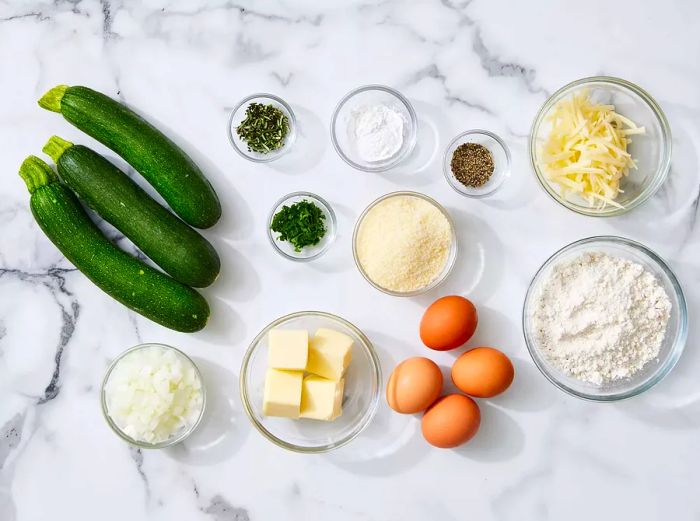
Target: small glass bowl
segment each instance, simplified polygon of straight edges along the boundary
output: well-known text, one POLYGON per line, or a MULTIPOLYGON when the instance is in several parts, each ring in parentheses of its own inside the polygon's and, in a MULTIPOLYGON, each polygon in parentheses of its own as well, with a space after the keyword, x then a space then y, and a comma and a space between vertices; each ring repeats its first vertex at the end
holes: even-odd
POLYGON ((370 341, 359 329, 349 322, 333 314, 317 311, 301 311, 284 316, 267 325, 253 340, 243 358, 240 376, 240 391, 245 411, 255 428, 266 438, 279 446, 292 451, 304 453, 322 453, 341 447, 356 438, 368 425, 375 413, 378 405, 382 378, 379 359, 370 341), (276 328, 308 330, 310 334, 323 327, 333 329, 350 336, 354 341, 352 360, 346 373, 345 380, 342 415, 333 421, 328 422, 306 419, 291 419, 263 416, 262 411, 265 375, 267 368, 267 339, 269 331, 276 328))
POLYGON ((339 156, 349 165, 359 170, 367 172, 379 172, 386 171, 396 166, 412 152, 416 144, 417 130, 417 120, 415 112, 410 102, 398 91, 389 87, 380 85, 366 85, 351 91, 342 98, 336 107, 332 117, 330 130, 332 143, 339 156), (389 158, 381 161, 371 162, 364 161, 359 155, 348 134, 348 127, 352 112, 360 107, 378 104, 386 105, 400 112, 405 119, 404 130, 404 140, 402 146, 396 154, 389 158))
POLYGON ((335 213, 329 203, 319 196, 309 192, 300 191, 291 193, 278 200, 274 205, 269 215, 267 229, 268 237, 275 250, 281 255, 286 258, 294 261, 307 262, 319 257, 328 249, 335 240, 337 224, 335 213), (325 216, 326 233, 317 245, 304 247, 300 252, 296 252, 293 245, 287 241, 282 241, 278 240, 280 234, 272 230, 271 226, 273 218, 285 205, 289 206, 302 200, 306 200, 316 204, 321 210, 325 216))
POLYGON ((232 110, 228 121, 227 134, 230 142, 234 149, 243 157, 251 161, 259 163, 265 163, 278 159, 289 151, 292 147, 296 139, 297 131, 297 127, 296 118, 290 106, 283 100, 275 95, 264 93, 258 93, 245 98, 236 105, 232 110), (245 113, 248 107, 252 103, 258 103, 266 105, 270 104, 284 113, 288 119, 289 131, 285 139, 284 145, 280 148, 265 154, 248 150, 247 143, 238 136, 236 129, 245 118, 245 113))
POLYGON ((444 281, 453 269, 456 259, 458 251, 457 237, 454 222, 452 218, 445 208, 429 196, 417 192, 409 191, 397 191, 386 194, 375 200, 366 208, 358 218, 355 225, 352 242, 353 246, 353 257, 357 268, 364 278, 375 288, 382 292, 393 296, 408 297, 419 295, 429 291, 436 287, 444 281), (373 281, 366 272, 362 266, 358 256, 357 247, 358 233, 363 220, 369 212, 378 204, 392 197, 416 197, 428 202, 437 208, 445 217, 450 224, 451 234, 451 244, 449 254, 442 271, 431 283, 424 287, 410 292, 399 292, 382 287, 373 281))
POLYGON ((120 437, 125 441, 132 445, 146 449, 159 449, 171 446, 183 441, 195 430, 202 420, 206 406, 206 391, 200 371, 192 359, 183 352, 176 348, 164 344, 156 343, 144 343, 128 349, 120 354, 110 365, 107 370, 102 383, 101 392, 101 406, 103 415, 111 429, 120 437), (201 384, 202 400, 202 404, 201 409, 196 420, 191 426, 182 429, 168 439, 162 442, 153 444, 138 440, 132 438, 121 430, 114 420, 110 417, 106 393, 106 387, 113 371, 120 361, 137 350, 151 348, 158 347, 173 351, 193 368, 201 384))
POLYGON ((476 129, 467 131, 457 136, 448 146, 444 154, 443 169, 445 177, 451 187, 460 194, 469 197, 481 198, 492 194, 501 187, 505 179, 510 175, 511 167, 511 157, 509 149, 503 140, 495 134, 485 130, 476 129), (474 143, 482 145, 489 150, 493 159, 494 170, 488 181, 480 187, 468 187, 456 179, 451 169, 451 160, 456 149, 461 145, 466 143, 474 143))
POLYGON ((602 76, 579 79, 561 88, 548 99, 536 115, 532 128, 529 143, 531 163, 540 184, 551 197, 560 204, 582 215, 603 217, 621 215, 644 203, 659 189, 667 177, 670 168, 672 149, 671 131, 667 119, 657 102, 644 90, 632 83, 622 79, 602 76), (562 197, 558 188, 551 184, 540 168, 538 156, 540 147, 551 127, 546 121, 554 106, 562 99, 569 97, 582 90, 587 90, 593 101, 615 106, 616 111, 646 129, 646 134, 634 136, 628 150, 633 159, 637 161, 638 168, 629 170, 629 175, 621 180, 620 187, 623 192, 615 199, 623 208, 608 205, 601 209, 590 207, 585 200, 575 196, 571 199, 562 197))
POLYGON ((687 306, 680 284, 668 266, 658 255, 641 244, 625 238, 613 236, 598 236, 579 240, 564 247, 551 256, 536 273, 527 291, 523 309, 523 331, 528 350, 538 368, 549 381, 568 394, 585 400, 607 402, 625 399, 639 394, 649 389, 664 378, 677 363, 685 346, 688 330, 687 306), (587 252, 600 252, 630 260, 641 265, 654 276, 664 289, 670 299, 672 307, 666 333, 657 359, 649 362, 637 373, 628 379, 623 379, 602 385, 596 385, 576 379, 553 367, 539 351, 530 318, 535 304, 536 295, 540 285, 553 268, 561 262, 571 259, 587 252))

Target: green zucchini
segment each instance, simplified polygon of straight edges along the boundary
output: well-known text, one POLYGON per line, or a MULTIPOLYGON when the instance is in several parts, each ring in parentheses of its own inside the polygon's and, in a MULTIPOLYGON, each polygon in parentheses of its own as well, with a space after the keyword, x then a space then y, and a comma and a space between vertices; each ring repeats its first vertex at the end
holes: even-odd
POLYGON ((206 300, 196 291, 149 266, 118 248, 108 240, 92 221, 71 190, 61 183, 47 164, 37 157, 29 156, 22 165, 19 174, 25 182, 31 195, 30 206, 35 219, 46 235, 71 263, 101 289, 124 305, 146 317, 168 328, 184 332, 193 332, 202 329, 207 323, 210 311, 206 300))
POLYGON ((133 242, 141 251, 175 279, 189 286, 202 287, 210 285, 219 274, 220 260, 213 246, 202 236, 155 201, 125 174, 99 154, 84 146, 73 144, 57 136, 52 136, 42 150, 56 162, 59 178, 77 194, 79 198, 133 242))
POLYGON ((59 85, 48 91, 39 101, 39 105, 48 110, 61 113, 67 121, 108 147, 119 155, 145 178, 165 200, 173 211, 186 222, 194 227, 205 228, 213 226, 220 218, 221 208, 217 195, 199 168, 183 150, 151 124, 121 103, 88 87, 59 85))

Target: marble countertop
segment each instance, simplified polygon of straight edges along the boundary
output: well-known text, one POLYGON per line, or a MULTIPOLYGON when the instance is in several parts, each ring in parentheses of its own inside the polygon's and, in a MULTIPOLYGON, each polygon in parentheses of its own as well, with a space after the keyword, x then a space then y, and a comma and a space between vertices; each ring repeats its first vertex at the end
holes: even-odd
MULTIPOLYGON (((0 160, 4 181, 0 187, 0 518, 4 521, 67 520, 380 520, 478 520, 699 519, 700 359, 695 321, 700 303, 700 227, 696 224, 700 191, 700 4, 690 1, 489 2, 485 0, 383 1, 164 1, 0 1, 0 160), (94 146, 123 167, 124 162, 55 115, 37 108, 36 99, 55 83, 86 84, 138 108, 192 154, 216 187, 225 211, 220 224, 205 233, 222 255, 221 280, 204 292, 214 309, 211 324, 193 336, 171 332, 123 308, 80 275, 41 233, 28 210, 28 193, 15 172, 25 155, 38 153, 51 134, 94 146), (518 377, 507 395, 482 403, 483 423, 477 438, 458 451, 431 449, 422 441, 417 418, 395 415, 382 403, 372 426, 349 446, 328 455, 309 456, 287 452, 264 440, 249 424, 238 397, 239 364, 248 343, 263 326, 286 312, 313 308, 339 314, 362 328, 376 345, 386 375, 399 359, 423 353, 416 327, 425 306, 440 294, 468 294, 482 313, 479 331, 469 345, 497 345, 514 359, 518 377), (561 393, 538 372, 527 354, 520 326, 522 299, 533 273, 552 252, 576 239, 599 234, 616 234, 643 242, 667 259, 687 293, 691 329, 687 349, 675 370, 649 393, 617 404, 586 403, 561 393), (555 204, 538 185, 529 163, 526 141, 534 114, 550 93, 571 80, 597 74, 617 75, 643 86, 660 102, 673 128, 674 154, 670 179, 649 203, 621 218, 583 218, 555 204), (149 340, 177 345, 195 358, 206 377, 210 409, 202 426, 188 442, 167 451, 142 451, 129 447, 112 433, 102 417, 97 396, 107 364, 126 348, 149 340), (447 206, 457 224, 461 251, 455 270, 442 287, 418 298, 400 299, 381 294, 364 281, 352 262, 350 239, 355 218, 372 199, 396 189, 417 189, 447 206), (361 174, 343 163, 331 146, 328 129, 333 107, 344 93, 365 83, 383 83, 399 89, 413 102, 419 121, 419 146, 407 165, 384 175, 361 174), (291 155, 267 166, 249 163, 234 153, 224 132, 229 111, 238 100, 254 92, 273 92, 291 103, 300 121, 301 135, 291 155), (274 253, 265 236, 266 215, 277 198, 294 190, 312 190, 331 202, 338 216, 338 240, 326 255, 309 265, 289 262, 274 253), (501 135, 513 151, 513 173, 499 193, 485 200, 467 200, 451 190, 442 176, 442 152, 453 135, 470 128, 486 128, 501 135)), ((126 250, 133 247, 113 230, 107 230, 126 250)), ((453 355, 443 354, 434 358, 447 364, 453 355)))

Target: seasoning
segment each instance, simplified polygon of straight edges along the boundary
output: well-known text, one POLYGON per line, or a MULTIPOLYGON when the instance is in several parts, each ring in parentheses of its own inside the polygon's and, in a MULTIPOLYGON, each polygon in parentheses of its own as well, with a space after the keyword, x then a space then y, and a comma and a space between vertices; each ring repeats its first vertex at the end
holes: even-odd
POLYGON ((371 208, 360 222, 355 245, 358 261, 368 278, 382 288, 396 292, 405 293, 422 289, 434 282, 443 272, 448 261, 452 243, 452 230, 450 222, 435 205, 419 197, 411 195, 397 195, 383 200, 371 208))
POLYGON ((246 109, 245 118, 236 128, 236 132, 241 139, 246 142, 249 151, 266 154, 282 147, 289 132, 289 124, 288 117, 279 109, 271 104, 264 104, 252 102, 246 109))
POLYGON ((327 230, 324 221, 326 217, 322 210, 314 203, 307 200, 302 200, 289 206, 285 205, 274 216, 270 227, 272 231, 280 234, 277 240, 290 242, 294 247, 294 252, 300 252, 303 247, 314 245, 318 244, 325 235, 327 230))
POLYGON ((462 184, 471 188, 477 188, 483 186, 490 178, 494 171, 494 167, 493 158, 489 150, 481 144, 473 143, 463 143, 454 151, 451 161, 451 170, 456 179, 462 184))

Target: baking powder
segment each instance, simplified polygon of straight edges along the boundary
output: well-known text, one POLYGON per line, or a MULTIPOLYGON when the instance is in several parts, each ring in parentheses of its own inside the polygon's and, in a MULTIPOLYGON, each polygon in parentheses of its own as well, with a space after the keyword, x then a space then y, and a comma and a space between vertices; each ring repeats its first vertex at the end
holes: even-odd
POLYGON ((370 162, 382 161, 390 158, 399 152, 403 144, 404 138, 404 129, 406 121, 403 115, 398 111, 388 106, 380 104, 360 107, 352 111, 348 127, 348 134, 350 139, 355 145, 358 154, 363 161, 370 162))

